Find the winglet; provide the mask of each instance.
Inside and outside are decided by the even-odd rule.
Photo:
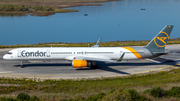
[[[99,47],[101,40],[101,38],[99,38],[99,39],[95,45],[91,47]]]
[[[122,61],[123,58],[125,54],[124,52],[119,59],[118,60],[118,61]]]

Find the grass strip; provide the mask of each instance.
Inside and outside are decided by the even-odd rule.
[[[43,93],[53,95],[51,96],[58,94],[63,98],[72,98],[72,96],[75,96],[80,95],[84,97],[87,97],[93,94],[97,94],[101,92],[103,92],[107,93],[113,90],[113,89],[118,90],[124,89],[122,90],[131,89],[135,89],[139,92],[143,92],[146,89],[153,88],[151,87],[158,86],[166,89],[167,88],[172,87],[171,83],[179,85],[180,81],[180,69],[172,69],[174,70],[167,71],[163,71],[156,73],[147,74],[141,75],[133,75],[126,77],[105,78],[90,80],[86,79],[70,80],[65,80],[61,79],[57,80],[45,80],[41,81],[40,79],[33,78],[35,79],[31,79],[21,78],[23,79],[15,78],[9,78],[1,77],[0,79],[0,83],[3,84],[12,84],[12,86],[8,86],[4,87],[5,86],[0,87],[0,94],[10,94],[14,92],[27,91]],[[37,97],[39,98],[43,97],[41,95]]]
[[[48,43],[42,43],[27,45],[18,45],[20,44],[16,45],[0,45],[0,48],[12,48],[27,47],[91,47],[97,43],[93,42],[95,43],[65,43],[61,42],[55,43],[56,42],[52,42]],[[147,45],[150,41],[149,40],[145,41],[143,40],[141,41],[116,41],[106,42],[102,42],[100,43],[100,47],[115,47],[130,46],[143,46]],[[173,44],[180,44],[180,38],[176,38],[178,39],[170,39],[167,43],[168,45]]]

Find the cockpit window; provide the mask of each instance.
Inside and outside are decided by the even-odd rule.
[[[6,53],[9,54],[10,54],[10,55],[14,53],[10,52]]]

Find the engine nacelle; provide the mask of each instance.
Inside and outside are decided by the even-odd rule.
[[[74,60],[72,61],[72,65],[74,68],[78,68],[87,67],[91,66],[91,63],[86,61],[87,60]]]

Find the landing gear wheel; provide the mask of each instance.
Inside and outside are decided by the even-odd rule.
[[[21,65],[20,68],[23,68],[25,66]]]
[[[96,62],[91,62],[91,69],[97,69],[98,67],[96,64]]]
[[[91,66],[91,69],[98,69],[98,66],[96,64],[95,66]]]
[[[20,61],[20,68],[21,68],[25,67],[23,65],[23,61]]]

